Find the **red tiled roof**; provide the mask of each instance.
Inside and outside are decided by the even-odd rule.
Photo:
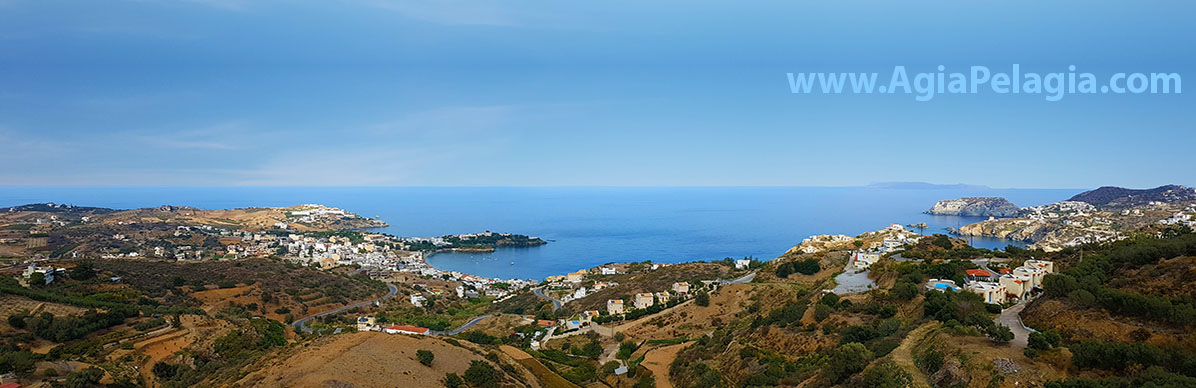
[[[549,327],[554,326],[554,322],[550,320],[538,320],[536,324],[540,326]]]
[[[20,388],[21,386],[20,384],[13,382],[8,383],[0,384],[0,388]]]
[[[1008,268],[1001,268],[1000,267],[999,272],[1003,274],[1010,273],[1012,272],[1012,270]]]
[[[965,270],[965,273],[971,276],[980,277],[990,277],[991,275],[990,273],[984,270],[978,269],[968,269],[970,270]]]
[[[403,331],[417,333],[425,333],[429,331],[429,329],[420,327],[413,326],[399,325],[390,325],[385,329],[392,330]]]

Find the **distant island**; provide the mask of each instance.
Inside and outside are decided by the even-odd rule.
[[[867,185],[868,188],[889,189],[900,189],[923,190],[931,189],[946,190],[987,190],[992,188],[982,185],[956,184],[938,184],[923,182],[875,182]]]

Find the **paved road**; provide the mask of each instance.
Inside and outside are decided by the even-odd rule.
[[[474,318],[468,322],[457,328],[453,330],[447,331],[429,331],[429,334],[434,335],[455,335],[460,333],[470,328],[485,319],[493,316],[490,315],[483,315]]]
[[[1025,348],[1028,343],[1029,334],[1034,330],[1025,326],[1020,318],[1020,313],[1026,305],[1024,301],[1002,311],[1000,315],[994,320],[998,324],[1009,327],[1016,337],[1010,343],[1021,348]]]
[[[757,273],[753,272],[739,278],[731,280],[720,280],[720,284],[739,284],[750,283],[755,277]]]
[[[553,310],[559,309],[563,304],[560,300],[553,298],[543,294],[541,287],[537,287],[532,289],[534,294],[539,297],[543,299],[551,301],[553,304]]]
[[[314,318],[335,314],[355,308],[362,307],[391,298],[396,294],[398,290],[396,286],[392,284],[386,284],[389,288],[389,293],[386,295],[377,299],[346,306],[305,317],[298,320],[293,323],[294,327],[306,333],[311,333],[314,331],[309,327],[307,326],[307,322]]]

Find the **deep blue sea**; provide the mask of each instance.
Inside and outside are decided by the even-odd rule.
[[[436,267],[491,277],[538,279],[610,262],[640,261],[675,262],[751,256],[762,259],[772,259],[814,234],[858,234],[892,225],[924,222],[931,226],[924,234],[943,232],[944,227],[965,225],[978,219],[921,214],[939,200],[970,196],[1002,196],[1020,206],[1040,205],[1063,200],[1081,191],[1074,189],[980,189],[840,187],[738,187],[720,188],[526,187],[11,187],[0,186],[0,207],[45,202],[115,208],[152,207],[167,204],[212,209],[316,203],[345,209],[367,217],[377,216],[392,225],[382,231],[399,236],[434,236],[485,231],[509,232],[542,237],[550,243],[539,247],[500,249],[491,254],[445,253],[433,255],[428,261]],[[974,239],[975,247],[1002,248],[1010,242],[992,239]]]

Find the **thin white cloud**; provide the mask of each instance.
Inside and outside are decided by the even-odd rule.
[[[200,128],[174,132],[163,132],[151,134],[142,133],[127,135],[146,146],[180,149],[215,150],[228,151],[241,149],[240,144],[250,144],[255,143],[246,137],[256,137],[264,134],[253,131],[244,121],[231,121]]]

